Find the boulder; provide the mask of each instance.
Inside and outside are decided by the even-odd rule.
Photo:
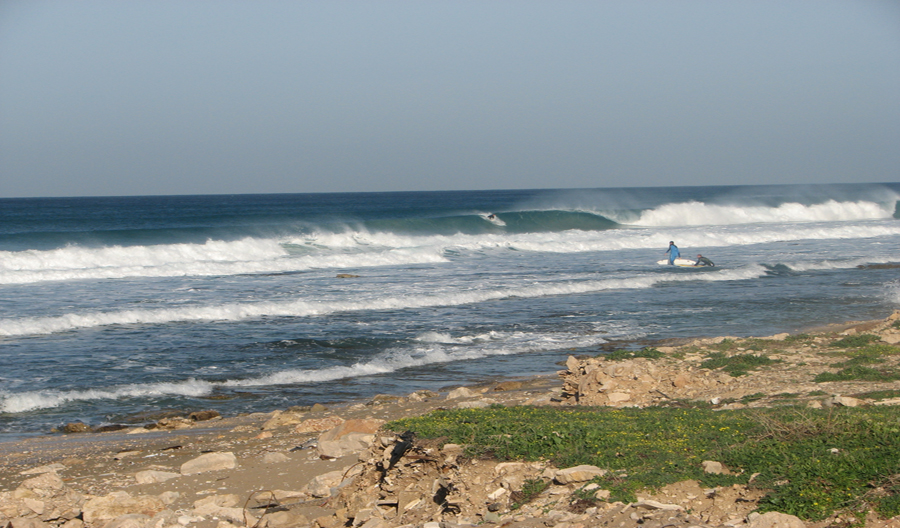
[[[269,513],[265,514],[260,520],[257,528],[286,528],[309,525],[309,521],[304,515],[288,510]]]
[[[277,452],[269,452],[264,455],[262,460],[264,464],[269,465],[275,465],[287,462],[291,460],[288,456],[283,453]]]
[[[319,440],[316,448],[320,457],[325,458],[340,458],[350,454],[359,452],[373,445],[375,440],[375,435],[371,434],[357,433],[353,433],[344,436],[336,440],[328,441]]]
[[[24,480],[19,487],[33,491],[37,496],[51,496],[65,487],[64,483],[60,477],[54,472],[48,472],[32,478]]]
[[[716,461],[707,461],[702,462],[701,464],[705,473],[712,474],[720,474],[727,475],[731,474],[729,470],[721,463]]]
[[[13,519],[9,522],[9,528],[53,528],[49,524],[42,521],[40,519],[34,518],[17,517]]]
[[[360,433],[370,435],[375,434],[384,422],[383,420],[373,419],[351,419],[342,422],[337,426],[320,435],[318,439],[319,442],[337,440],[347,435]]]
[[[825,407],[834,407],[838,406],[849,407],[856,407],[860,405],[861,401],[853,397],[843,396],[836,394],[832,396],[823,400],[822,405]]]
[[[235,455],[231,452],[215,452],[204,454],[181,465],[181,475],[190,475],[212,471],[235,468],[237,464]]]
[[[146,528],[151,518],[147,515],[143,514],[125,514],[114,519],[105,524],[103,528]]]
[[[295,428],[295,433],[305,433],[314,432],[321,433],[333,429],[345,421],[340,416],[330,416],[330,417],[315,419],[307,419],[298,424]]]
[[[262,427],[263,431],[267,431],[285,426],[294,425],[302,423],[304,414],[299,412],[278,411],[274,411],[271,418],[264,423]]]
[[[102,497],[96,497],[89,500],[83,505],[83,519],[86,524],[93,526],[97,526],[123,515],[137,513],[152,516],[166,509],[162,501],[156,497],[144,496],[132,496],[124,491],[117,491]]]
[[[138,484],[150,484],[163,482],[181,476],[179,473],[170,472],[155,470],[146,470],[144,471],[140,471],[135,474],[135,479]]]
[[[583,482],[589,481],[595,477],[605,475],[607,471],[598,467],[590,465],[581,465],[573,467],[557,470],[554,479],[560,484]]]
[[[753,516],[749,523],[749,528],[805,528],[805,523],[796,516],[775,512],[768,512],[758,516]]]
[[[460,387],[451,391],[450,391],[446,397],[446,399],[470,398],[478,395],[471,390],[465,387]]]
[[[90,426],[82,422],[74,422],[65,424],[60,431],[66,434],[91,432],[89,431],[91,430]]]
[[[206,410],[202,411],[196,411],[189,414],[189,419],[195,421],[208,421],[217,418],[221,417],[220,413],[214,410]]]
[[[342,482],[344,471],[340,470],[316,476],[310,482],[308,486],[308,493],[313,496],[319,498],[323,498],[331,496],[332,492],[332,488],[336,487]]]

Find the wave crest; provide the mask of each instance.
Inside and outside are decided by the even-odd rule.
[[[807,205],[795,202],[784,203],[776,207],[756,206],[736,206],[708,204],[695,201],[667,204],[643,212],[632,225],[649,227],[656,226],[727,225],[757,223],[853,221],[891,218],[894,212],[892,207],[868,201],[844,202],[830,200],[823,203]]]

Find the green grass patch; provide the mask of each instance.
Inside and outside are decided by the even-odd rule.
[[[852,395],[853,397],[877,400],[900,398],[900,390],[884,390],[880,391],[873,391],[862,393]]]
[[[746,404],[751,402],[760,400],[766,397],[766,394],[762,393],[753,393],[755,394],[746,395],[741,398],[739,402]]]
[[[781,362],[780,360],[774,360],[763,355],[745,354],[740,354],[732,356],[727,356],[723,353],[717,352],[709,354],[704,362],[699,366],[712,370],[717,369],[721,369],[727,372],[734,377],[745,375],[751,370],[761,367]]]
[[[522,490],[511,492],[511,501],[510,510],[516,510],[527,504],[533,500],[549,487],[550,483],[541,479],[529,479],[524,481]]]
[[[781,393],[773,396],[773,398],[780,399],[797,399],[800,395],[797,393]]]
[[[896,515],[900,506],[900,459],[900,409],[892,407],[868,407],[819,410],[790,407],[720,411],[701,408],[680,409],[670,408],[623,409],[597,408],[564,409],[527,407],[439,410],[423,416],[404,419],[387,424],[392,431],[410,430],[425,438],[446,437],[446,442],[466,444],[471,454],[489,454],[501,460],[549,460],[559,468],[588,463],[611,471],[595,481],[612,493],[610,500],[635,501],[635,492],[693,478],[708,487],[748,482],[750,475],[759,473],[753,484],[769,491],[759,511],[778,511],[817,521],[836,511],[859,512],[871,506],[884,515]],[[707,475],[700,466],[703,460],[719,460],[740,475]],[[537,483],[531,483],[528,493],[537,493]]]
[[[842,369],[836,373],[829,373],[825,372],[821,373],[814,378],[814,382],[854,381],[865,381],[884,382],[900,380],[900,373],[892,369],[878,369],[856,364]]]
[[[657,359],[665,356],[665,354],[654,348],[645,348],[637,351],[620,349],[616,350],[602,356],[611,361],[619,361],[629,359],[640,358]]]
[[[830,346],[841,348],[856,348],[865,346],[869,344],[880,340],[880,336],[869,334],[858,334],[856,335],[851,335],[832,342]]]
[[[725,339],[717,344],[708,345],[710,349],[711,348],[717,350],[720,352],[727,352],[737,347],[736,341],[729,339]]]
[[[790,335],[785,338],[783,342],[789,344],[794,344],[811,341],[815,337],[808,334],[800,333],[802,334]]]

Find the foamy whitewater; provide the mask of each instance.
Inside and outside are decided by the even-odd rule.
[[[763,335],[845,320],[881,318],[900,306],[900,270],[880,264],[900,262],[899,183],[807,187],[775,186],[402,193],[35,199],[0,199],[0,440],[42,433],[67,422],[141,424],[156,411],[215,409],[226,415],[440,388],[510,376],[553,372],[570,353],[598,354],[604,344],[635,348],[656,339],[713,335]],[[673,239],[688,259],[701,253],[716,262],[715,268],[679,268],[656,265]]]

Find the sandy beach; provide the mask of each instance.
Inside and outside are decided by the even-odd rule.
[[[864,333],[877,335],[886,343],[900,343],[900,331],[894,325],[900,313],[882,321],[853,322],[817,329],[804,346],[783,346],[774,357],[785,362],[775,369],[762,369],[737,378],[698,367],[705,348],[729,338],[704,338],[672,346],[656,346],[667,355],[659,360],[636,360],[627,364],[629,369],[652,369],[654,380],[638,374],[619,382],[616,392],[597,390],[594,395],[572,393],[577,378],[594,359],[572,357],[558,374],[494,382],[486,385],[400,395],[380,395],[368,401],[195,421],[184,418],[161,421],[155,429],[137,428],[105,433],[54,434],[0,444],[0,526],[82,528],[151,527],[304,526],[331,528],[344,524],[387,527],[444,522],[442,526],[500,522],[505,526],[583,526],[635,522],[633,512],[620,511],[630,505],[610,505],[585,513],[526,515],[507,512],[468,512],[453,521],[418,517],[398,520],[367,509],[365,515],[349,510],[345,491],[353,489],[353,477],[364,471],[374,452],[396,441],[395,435],[379,427],[385,422],[444,408],[527,405],[571,405],[644,406],[657,404],[662,399],[692,399],[712,402],[725,408],[774,405],[778,394],[798,393],[797,406],[899,404],[893,400],[874,401],[855,397],[872,391],[898,389],[897,382],[813,382],[814,375],[832,368],[826,345],[837,336]],[[645,500],[678,505],[683,517],[669,521],[669,525],[753,526],[753,497],[744,490],[721,490],[716,513],[692,518],[684,512],[700,510],[705,499],[710,513],[714,499],[690,492],[688,483],[679,490],[671,489],[646,494]],[[211,454],[229,454],[223,465],[191,470],[190,464]],[[549,494],[572,493],[580,483],[559,484],[557,478]],[[742,498],[730,508],[721,501],[729,492]],[[472,487],[492,491],[495,483],[475,482]],[[786,334],[763,338],[773,342],[785,342]],[[747,339],[731,338],[741,352]],[[892,525],[872,518],[868,526]],[[640,524],[651,526],[652,515]],[[757,397],[742,403],[750,393]]]

